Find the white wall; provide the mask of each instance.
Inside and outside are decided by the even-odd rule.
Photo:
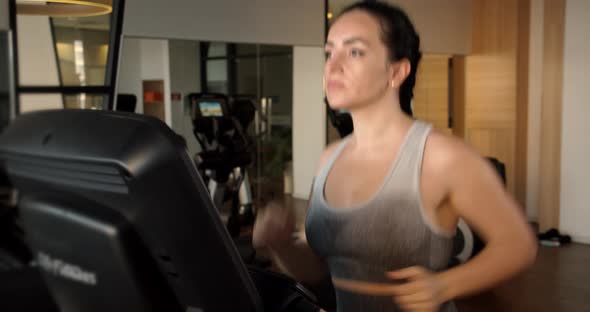
[[[164,89],[165,121],[168,126],[172,126],[172,121],[170,91],[170,61],[168,44],[168,40],[135,38],[124,37],[122,41],[122,48],[119,67],[117,93],[129,93],[137,95],[136,113],[143,114],[143,99],[142,80],[164,80]]]
[[[125,38],[121,43],[121,50],[119,58],[119,68],[117,84],[117,93],[134,94],[137,98],[136,108],[135,112],[139,114],[143,114],[143,101],[141,75],[141,52],[140,45],[141,39],[133,38]]]
[[[199,145],[193,133],[193,126],[189,106],[187,99],[187,94],[201,91],[200,66],[200,50],[198,41],[178,40],[169,40],[170,72],[171,84],[171,92],[176,92],[181,94],[181,101],[171,101],[172,123],[172,129],[185,138],[189,155],[193,156],[200,151]]]
[[[537,220],[538,216],[540,178],[540,148],[542,88],[543,58],[543,50],[544,0],[531,0],[530,23],[529,62],[529,74],[528,105],[527,172],[526,211],[528,219],[532,221]]]
[[[590,141],[588,137],[590,126],[588,119],[590,115],[590,84],[587,76],[590,71],[590,41],[588,37],[590,14],[590,1],[584,0],[568,0],[566,4],[565,23],[564,65],[562,127],[561,179],[560,230],[571,235],[576,241],[590,243]]]
[[[257,43],[323,46],[324,36],[324,1],[318,0],[224,0],[177,0],[173,2],[158,0],[127,0],[126,4],[123,29],[123,33],[127,35],[160,38],[170,38],[215,41]]]
[[[125,37],[122,43],[122,49],[120,60],[117,93],[126,93],[135,94],[138,100],[136,109],[136,113],[143,114],[142,80],[151,79],[163,79],[165,87],[165,106],[166,122],[177,133],[185,137],[189,152],[192,156],[200,150],[192,132],[192,123],[185,98],[188,93],[200,91],[200,76],[199,45],[198,41],[170,40],[157,40]],[[171,101],[171,92],[180,92],[183,98],[182,102]]]
[[[322,76],[324,61],[323,48],[317,47],[294,47],[293,52],[293,147],[294,197],[307,199],[310,193],[312,180],[317,170],[318,161],[325,146],[326,118],[325,107],[323,101]]]
[[[431,53],[439,53],[458,54],[462,55],[469,54],[471,50],[472,24],[472,0],[388,0],[389,3],[396,4],[403,8],[411,19],[421,38],[421,47],[424,52]]]
[[[141,39],[139,44],[140,52],[141,76],[141,80],[164,80],[164,89],[165,121],[168,126],[172,127],[172,118],[170,92],[170,78],[169,53],[168,40],[145,39]]]
[[[18,49],[19,84],[27,86],[59,86],[59,79],[56,61],[48,17],[40,16],[21,16],[17,17],[17,27],[19,35],[17,39]],[[63,102],[61,94],[49,94],[39,95],[25,94],[20,96],[20,113],[36,110],[49,109],[59,109],[63,108]]]

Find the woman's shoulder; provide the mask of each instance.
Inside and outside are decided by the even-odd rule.
[[[470,168],[473,165],[478,166],[485,161],[482,155],[460,137],[454,135],[437,129],[433,129],[430,134],[426,143],[424,154],[423,165],[432,168],[438,174],[444,174],[452,171]]]

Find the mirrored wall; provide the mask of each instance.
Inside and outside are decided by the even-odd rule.
[[[149,38],[123,37],[117,91],[119,95],[117,106],[125,105],[125,98],[135,98],[134,112],[153,116],[167,123],[175,132],[184,137],[190,154],[193,158],[204,149],[195,136],[197,124],[192,98],[197,94],[219,94],[227,98],[235,110],[241,110],[240,105],[253,105],[256,111],[244,131],[250,144],[249,148],[253,162],[247,167],[253,196],[258,201],[265,201],[272,197],[292,192],[292,121],[293,99],[293,50],[291,46]]]

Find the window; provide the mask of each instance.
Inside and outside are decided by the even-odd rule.
[[[40,15],[28,15],[18,14],[11,16],[12,27],[15,31],[14,45],[16,50],[17,94],[16,98],[18,111],[23,112],[41,109],[79,108],[84,109],[112,109],[114,98],[115,77],[122,17],[122,1],[112,0],[112,13],[95,16],[67,17],[52,17]],[[19,5],[12,1],[11,5]]]

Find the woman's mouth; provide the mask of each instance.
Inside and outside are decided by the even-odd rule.
[[[330,90],[339,90],[344,88],[345,87],[343,83],[339,81],[335,80],[329,80],[327,84],[327,89]]]

